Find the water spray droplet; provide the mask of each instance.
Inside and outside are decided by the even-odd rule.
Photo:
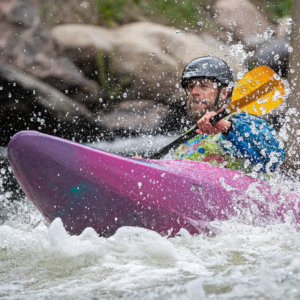
[[[279,80],[280,80],[280,76],[277,74],[275,74],[273,75],[274,79]]]
[[[287,18],[285,22],[286,22],[286,25],[292,25],[293,21],[292,18]]]

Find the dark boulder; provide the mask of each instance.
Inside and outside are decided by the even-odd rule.
[[[68,59],[62,56],[62,53],[54,37],[46,30],[42,28],[34,4],[29,0],[2,0],[0,3],[0,28],[1,32],[0,41],[0,62],[6,62],[31,75],[51,85],[80,102],[87,105],[97,102],[101,91],[99,85],[95,82],[87,79],[78,67]]]
[[[246,62],[247,68],[252,69],[258,66],[265,65],[272,69],[282,77],[287,77],[288,71],[289,53],[293,51],[289,43],[285,40],[280,40],[276,39],[262,45],[255,51],[253,56],[249,58]]]
[[[89,135],[96,135],[100,125],[95,122],[92,114],[87,108],[68,97],[49,85],[29,75],[24,74],[17,69],[9,65],[1,63],[0,68],[0,124],[2,134],[0,140],[0,145],[6,145],[11,137],[17,132],[23,130],[37,130],[49,134],[62,136],[70,139],[72,138],[88,140]]]

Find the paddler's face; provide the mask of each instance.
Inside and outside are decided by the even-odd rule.
[[[207,112],[216,110],[215,105],[214,107],[215,100],[218,94],[218,87],[216,82],[210,79],[204,78],[200,78],[196,79],[192,79],[188,82],[187,89],[188,94],[187,107],[187,112],[189,117],[192,121],[196,122]]]

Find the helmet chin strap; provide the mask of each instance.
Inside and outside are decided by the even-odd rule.
[[[222,86],[218,87],[218,92],[216,97],[214,101],[214,106],[217,107],[219,100],[220,95]]]

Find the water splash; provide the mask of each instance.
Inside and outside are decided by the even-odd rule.
[[[56,297],[63,298],[99,297],[113,299],[215,299],[244,299],[244,295],[248,295],[249,299],[282,299],[283,295],[289,295],[291,300],[299,296],[300,270],[300,236],[290,224],[281,224],[258,227],[239,223],[235,220],[217,223],[222,232],[214,237],[208,237],[204,235],[192,236],[183,228],[175,238],[167,239],[152,231],[140,228],[126,227],[120,228],[115,235],[107,239],[99,237],[93,229],[88,228],[79,236],[71,236],[66,232],[60,219],[56,219],[49,227],[42,223],[30,230],[20,224],[19,228],[4,225],[0,227],[0,268],[7,271],[0,273],[0,295],[6,299],[28,299],[46,299],[55,293]]]

